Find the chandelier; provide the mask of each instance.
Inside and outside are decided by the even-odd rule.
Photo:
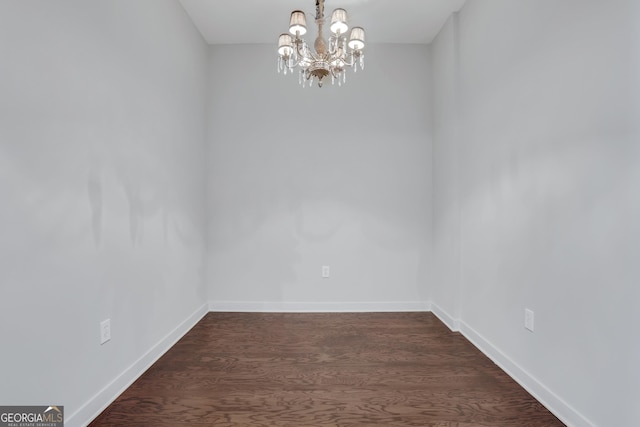
[[[308,81],[311,86],[315,80],[321,88],[324,77],[331,76],[332,85],[337,80],[339,87],[346,82],[346,68],[351,67],[356,73],[358,66],[362,71],[364,67],[364,55],[363,51],[365,37],[363,28],[359,27],[352,28],[348,41],[346,35],[348,28],[346,10],[339,8],[334,10],[331,16],[330,30],[331,34],[328,45],[323,36],[324,12],[324,0],[316,0],[316,15],[315,19],[318,29],[317,36],[314,43],[314,50],[310,49],[306,42],[301,36],[305,35],[307,31],[305,13],[299,10],[292,11],[290,18],[289,34],[284,33],[279,36],[278,43],[278,72],[293,73],[295,68],[299,67],[299,82],[304,88]]]

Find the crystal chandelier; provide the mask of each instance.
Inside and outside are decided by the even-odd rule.
[[[322,87],[324,77],[331,76],[332,85],[337,81],[340,86],[346,82],[346,67],[352,67],[355,73],[358,67],[364,70],[364,55],[363,51],[365,37],[363,28],[359,27],[352,28],[348,41],[346,35],[348,28],[346,10],[339,8],[334,10],[331,16],[330,30],[331,30],[328,46],[323,36],[324,10],[324,0],[316,0],[316,22],[318,29],[313,52],[308,46],[305,40],[301,38],[307,31],[305,13],[297,9],[291,13],[289,29],[290,34],[284,33],[279,36],[278,43],[278,72],[293,73],[295,68],[299,66],[299,83],[304,87],[308,81],[311,86],[315,79],[320,87]]]

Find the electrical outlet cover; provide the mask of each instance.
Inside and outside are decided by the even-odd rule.
[[[525,309],[525,328],[532,332],[534,331],[534,313],[533,311],[529,309]]]
[[[100,323],[100,343],[101,345],[107,342],[111,339],[110,324],[110,319],[106,319]]]
[[[325,278],[329,278],[330,276],[330,267],[328,266],[322,266],[322,277]]]

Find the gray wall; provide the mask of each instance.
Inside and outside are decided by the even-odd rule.
[[[173,0],[101,1],[28,1],[0,1],[0,340],[0,401],[3,405],[62,404],[69,418],[117,378],[205,302],[204,276],[204,162],[206,86],[206,46],[179,4]],[[99,321],[111,318],[112,340],[103,346],[99,345]]]
[[[365,71],[348,75],[346,86],[301,88],[296,77],[276,74],[276,54],[273,45],[211,46],[210,63],[213,78],[210,87],[208,177],[208,231],[207,274],[210,300],[223,309],[303,309],[425,309],[431,225],[431,141],[428,47],[420,45],[378,45],[367,48]],[[321,265],[331,266],[331,278],[321,279]]]
[[[432,301],[469,335],[476,338],[530,382],[528,386],[553,405],[565,410],[574,425],[625,426],[638,425],[639,378],[638,311],[634,307],[640,296],[640,217],[639,70],[640,47],[638,2],[621,0],[613,2],[572,0],[554,1],[471,1],[445,28],[433,45],[434,83],[434,259],[438,267],[432,289]],[[529,333],[523,326],[525,306],[535,311],[535,333]]]

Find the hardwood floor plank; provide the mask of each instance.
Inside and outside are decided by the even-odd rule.
[[[95,420],[90,426],[164,426],[197,425],[233,426],[394,426],[473,427],[492,426],[544,427],[563,426],[561,422],[458,333],[452,333],[432,313],[209,313]]]

